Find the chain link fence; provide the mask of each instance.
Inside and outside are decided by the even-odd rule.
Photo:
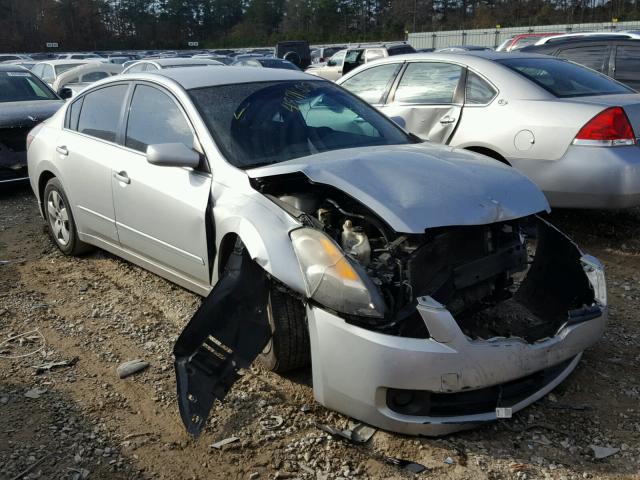
[[[424,32],[408,33],[408,42],[415,48],[430,48],[437,49],[454,46],[471,45],[495,48],[508,39],[516,35],[531,33],[574,33],[591,31],[606,32],[612,32],[630,30],[640,30],[640,21],[630,22],[588,23],[578,24],[563,24],[539,26],[504,28],[465,30]]]

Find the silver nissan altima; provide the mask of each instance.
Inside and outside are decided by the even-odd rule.
[[[314,398],[327,407],[388,430],[411,434],[440,435],[511,415],[548,393],[574,370],[584,351],[601,337],[608,311],[603,267],[539,215],[549,209],[541,190],[516,170],[472,152],[422,143],[364,102],[333,83],[295,71],[233,67],[218,69],[192,68],[116,76],[91,86],[30,134],[28,154],[30,181],[54,241],[65,254],[79,254],[92,246],[102,248],[206,297],[174,346],[179,408],[187,430],[198,436],[216,399],[221,401],[245,368],[258,358],[267,368],[281,372],[312,364]]]
[[[531,178],[544,192],[552,206],[576,208],[622,208],[640,205],[640,151],[637,138],[640,133],[640,94],[604,75],[566,60],[536,54],[475,51],[460,53],[415,54],[392,57],[362,66],[339,79],[338,83],[401,123],[407,130],[427,140],[479,152],[513,166]]]

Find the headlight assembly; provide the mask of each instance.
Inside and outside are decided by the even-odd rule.
[[[362,267],[345,255],[338,245],[329,237],[320,231],[308,228],[300,228],[290,233],[295,253],[300,264],[305,281],[308,298],[326,307],[345,314],[367,317],[384,318],[385,310],[385,304],[377,290]]]

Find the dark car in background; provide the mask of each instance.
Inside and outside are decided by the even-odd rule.
[[[26,154],[27,146],[27,135],[32,128],[55,113],[64,103],[43,81],[26,69],[19,66],[9,65],[0,65],[0,184],[28,179]]]
[[[576,37],[560,39],[540,45],[525,47],[519,51],[525,52],[545,54],[570,60],[607,75],[623,83],[636,90],[640,91],[640,39],[626,38],[619,35],[593,35],[595,36]]]

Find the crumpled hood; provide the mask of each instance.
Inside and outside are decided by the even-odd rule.
[[[0,103],[0,128],[12,128],[30,126],[34,126],[52,116],[60,107],[64,105],[64,101],[60,100],[34,100],[36,101],[16,102],[6,102]]]
[[[542,192],[526,177],[514,169],[495,160],[467,151],[425,143],[426,144],[359,148],[327,152],[246,171],[251,179],[297,172],[301,172],[314,182],[330,185],[341,190],[368,207],[399,233],[423,233],[426,228],[460,225],[481,225],[522,217],[550,209]]]

